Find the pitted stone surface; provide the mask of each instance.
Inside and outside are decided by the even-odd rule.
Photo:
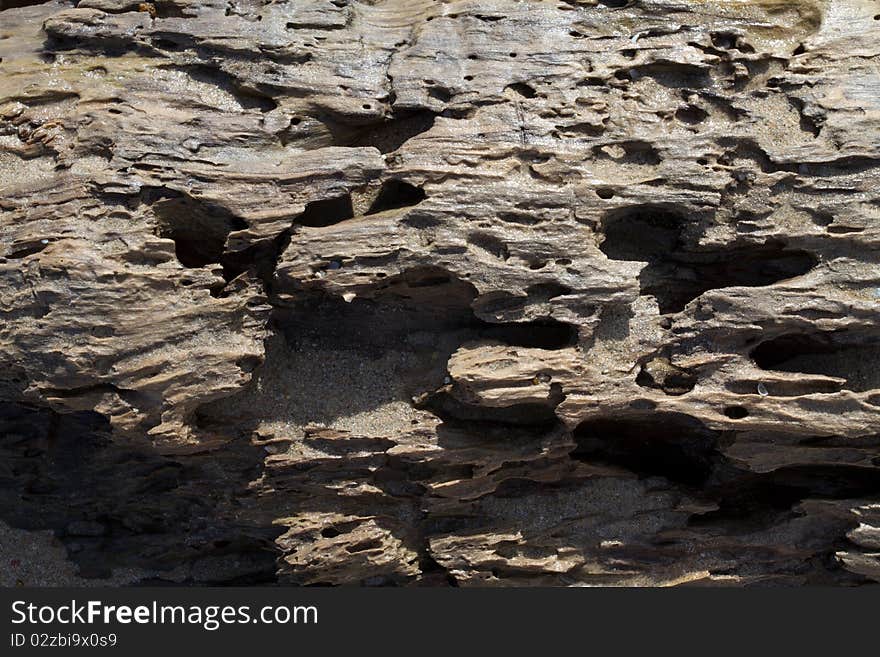
[[[880,4],[872,0],[630,0],[368,0],[56,1],[0,10],[0,384],[4,462],[0,519],[17,527],[56,531],[85,577],[105,577],[109,568],[138,569],[172,581],[220,583],[501,585],[858,584],[879,579],[880,429]],[[78,536],[70,522],[103,527],[101,535]]]

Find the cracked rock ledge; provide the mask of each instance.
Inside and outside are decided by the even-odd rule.
[[[100,581],[124,570],[141,583],[448,586],[621,585],[861,585],[880,581],[880,7],[876,0],[156,0],[2,1],[0,30],[0,521],[18,530],[52,532],[81,577]]]

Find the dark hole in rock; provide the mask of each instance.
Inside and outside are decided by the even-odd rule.
[[[530,286],[525,290],[529,297],[536,300],[548,300],[571,293],[572,289],[555,281],[546,281],[548,282],[537,283]]]
[[[623,164],[648,165],[656,165],[662,162],[662,158],[656,148],[649,142],[638,140],[629,140],[631,141],[613,142],[592,148],[594,156],[601,159],[610,159]]]
[[[731,485],[711,486],[712,495],[717,499],[718,509],[709,512],[692,516],[688,521],[689,527],[724,527],[727,532],[748,533],[762,530],[779,522],[780,516],[787,516],[791,511],[791,507],[804,499],[808,491],[779,482],[775,482],[769,477],[756,476],[743,480],[741,471],[736,471],[736,479],[731,481]]]
[[[350,303],[327,295],[302,296],[292,307],[276,310],[271,320],[274,336],[267,342],[265,362],[255,370],[252,382],[236,395],[206,404],[200,408],[205,430],[221,433],[248,432],[264,421],[332,426],[350,416],[359,416],[362,423],[381,423],[388,431],[389,422],[400,431],[410,430],[410,415],[399,407],[410,405],[414,396],[442,387],[448,359],[461,344],[472,337],[464,311],[460,315],[449,296],[457,293],[453,283],[438,284],[437,299],[451,305],[441,307],[388,295],[374,300],[359,297]],[[339,455],[347,454],[352,468],[357,463],[356,453],[381,453],[394,443],[384,439],[352,436],[343,441],[314,436],[302,439],[307,448]],[[343,524],[333,523],[332,529],[344,533],[351,529]],[[382,408],[394,403],[394,412]]]
[[[761,287],[802,275],[810,271],[818,262],[813,255],[803,251],[787,251],[779,247],[756,247],[749,249],[734,249],[716,256],[682,256],[681,260],[668,266],[650,267],[643,270],[641,278],[644,292],[656,296],[662,313],[680,311],[692,300],[708,290],[727,287]],[[713,257],[719,258],[712,262]]]
[[[713,45],[717,48],[724,50],[738,50],[744,53],[749,53],[754,52],[754,48],[745,41],[743,37],[732,32],[713,32],[710,36]]]
[[[683,63],[662,62],[664,63],[654,63],[637,66],[628,71],[628,78],[636,80],[646,77],[652,78],[658,84],[671,89],[689,89],[710,87],[713,83],[712,78],[708,71],[696,65]]]
[[[834,223],[834,215],[829,212],[825,212],[820,210],[815,210],[810,213],[810,217],[817,226],[827,227]]]
[[[0,461],[7,467],[0,489],[0,518],[12,526],[30,530],[54,530],[84,577],[106,577],[113,568],[136,568],[159,571],[229,549],[224,543],[233,543],[238,558],[253,565],[238,583],[270,582],[274,579],[276,555],[265,548],[278,535],[278,529],[228,516],[222,499],[210,494],[220,488],[238,496],[258,470],[264,453],[251,446],[242,445],[204,455],[164,456],[147,443],[118,441],[113,438],[109,420],[93,411],[61,413],[0,401]],[[93,538],[69,532],[72,518],[100,522],[102,536]],[[214,581],[229,583],[242,576],[241,570],[221,565],[210,574]]]
[[[551,350],[567,348],[577,344],[578,334],[576,327],[566,323],[551,319],[523,322],[512,322],[501,324],[494,324],[482,321],[477,324],[481,337],[499,341],[509,345],[530,348],[538,348]]]
[[[743,419],[749,415],[748,410],[741,406],[729,406],[724,409],[724,413],[728,418],[735,419]]]
[[[418,407],[427,409],[448,423],[464,422],[474,430],[489,432],[491,428],[504,427],[527,426],[534,431],[549,431],[558,422],[554,409],[563,399],[561,393],[552,395],[545,403],[526,403],[497,408],[473,404],[460,400],[452,394],[442,391],[438,393],[430,395],[418,402]]]
[[[152,45],[159,50],[176,51],[184,50],[187,46],[186,40],[180,39],[176,39],[161,37],[156,37],[152,39]]]
[[[527,84],[523,83],[514,83],[507,86],[506,88],[511,90],[515,92],[519,95],[526,98],[533,98],[536,96],[536,92],[534,88]]]
[[[471,332],[469,337],[499,341],[506,344],[530,348],[559,349],[577,345],[579,335],[576,326],[550,318],[529,321],[496,323],[485,321],[475,316],[472,304],[476,296],[476,290],[471,284],[461,280],[449,272],[439,267],[420,267],[410,269],[397,276],[389,277],[376,287],[371,296],[377,301],[398,306],[417,307],[442,313],[445,321],[457,323],[460,327]],[[535,292],[563,293],[566,288],[551,286],[535,290]],[[516,303],[521,303],[529,297],[515,297]]]
[[[698,378],[696,374],[671,363],[669,359],[664,357],[656,357],[643,364],[636,378],[636,383],[643,387],[660,389],[669,395],[681,395],[691,391],[696,385]]]
[[[367,212],[368,215],[390,210],[416,206],[426,198],[424,190],[404,181],[391,179],[384,182],[378,195]]]
[[[728,50],[736,48],[735,47],[738,36],[734,33],[712,32],[710,35],[713,45],[717,48]]]
[[[683,225],[686,221],[685,217],[658,207],[640,206],[638,207],[610,213],[606,219],[604,233],[606,237],[599,248],[609,257],[616,260],[652,262],[680,249],[680,241]]]
[[[433,556],[425,551],[423,551],[419,559],[419,565],[426,582],[432,582],[438,585],[443,585],[451,587],[459,587],[458,583],[454,576],[448,572],[448,570],[440,565]]]
[[[352,126],[328,120],[323,121],[333,136],[334,143],[339,146],[362,147],[374,147],[383,153],[389,153],[397,150],[410,139],[429,130],[433,127],[436,117],[434,112],[423,110],[421,111],[395,113],[394,117],[380,123],[361,126]]]
[[[268,293],[275,288],[274,275],[277,260],[289,243],[292,230],[288,229],[282,232],[273,239],[259,241],[239,249],[240,244],[232,244],[224,254],[222,261],[224,280],[231,281],[245,271],[249,270],[263,282],[264,288]]]
[[[428,95],[432,98],[444,103],[449,102],[453,96],[452,92],[448,88],[437,86],[432,86],[428,88]]]
[[[601,136],[605,131],[605,127],[604,123],[576,122],[575,123],[556,125],[551,134],[554,138],[558,138],[577,139],[584,136],[595,137]]]
[[[829,332],[812,334],[787,334],[763,342],[751,352],[751,356],[757,366],[763,369],[795,373],[814,374],[846,379],[845,389],[861,392],[880,388],[880,341],[873,341],[866,344],[856,342],[853,337],[842,333]]]
[[[388,277],[375,286],[370,296],[381,303],[399,307],[418,308],[423,312],[442,313],[447,320],[460,324],[466,324],[474,318],[470,305],[476,294],[475,288],[469,283],[460,279],[445,269],[433,266],[411,268],[397,275]]]
[[[6,256],[9,259],[21,259],[38,253],[45,249],[48,244],[48,240],[38,240],[27,243],[15,245],[18,247]]]
[[[821,497],[835,499],[876,494],[878,490],[877,470],[871,467],[826,465],[785,467],[766,473],[747,474],[728,463],[722,463],[716,470],[705,492],[717,500],[719,508],[714,511],[694,517],[688,522],[688,526],[707,526],[716,525],[744,532],[752,532],[777,523],[779,514],[788,511],[799,502],[809,497]]]
[[[0,11],[7,9],[19,8],[47,4],[49,0],[0,0]]]
[[[471,244],[502,260],[507,260],[510,254],[507,246],[504,241],[495,236],[488,233],[480,232],[473,232],[468,235],[467,241]]]
[[[585,421],[573,432],[577,447],[570,453],[573,458],[587,462],[622,466],[641,476],[659,476],[681,483],[694,486],[702,484],[709,476],[718,457],[716,449],[718,433],[709,429],[700,421],[686,414],[670,412],[639,413],[613,418],[599,418]]]
[[[222,249],[222,245],[214,244],[208,244],[203,240],[196,238],[192,239],[180,236],[173,235],[169,235],[175,242],[175,252],[178,259],[183,266],[189,268],[198,268],[206,266],[207,264],[219,262],[216,256],[216,246]]]
[[[158,197],[151,205],[158,222],[158,234],[175,242],[176,257],[185,268],[200,268],[212,263],[221,263],[227,238],[230,232],[247,228],[247,224],[223,208],[191,197],[166,190],[145,190],[146,201]]]
[[[692,125],[698,124],[704,121],[708,118],[708,114],[701,108],[694,106],[687,106],[677,110],[675,116],[680,121]]]
[[[156,18],[183,18],[187,17],[187,12],[183,10],[185,8],[178,5],[172,0],[156,2],[153,3],[156,13]]]
[[[648,262],[639,277],[642,293],[656,297],[661,314],[679,312],[691,301],[708,290],[729,287],[760,287],[805,274],[817,264],[818,258],[802,250],[788,250],[777,244],[733,246],[722,250],[694,251],[696,239],[686,231],[687,217],[664,208],[648,206],[638,206],[614,211],[608,215],[604,223],[605,239],[599,248],[609,257],[616,260]]]
[[[325,227],[334,225],[342,221],[353,218],[354,214],[351,195],[345,195],[311,202],[306,205],[305,211],[295,220],[297,224],[309,227]]]
[[[826,228],[827,232],[834,234],[842,234],[857,233],[865,231],[864,227],[858,226],[831,225]]]

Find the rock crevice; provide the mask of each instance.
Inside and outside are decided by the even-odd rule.
[[[704,1],[326,0],[0,2],[0,520],[28,530],[53,530],[84,577],[105,578],[115,569],[138,568],[144,582],[322,585],[862,585],[880,580],[876,535],[880,528],[880,281],[876,256],[880,238],[880,41],[874,0]]]

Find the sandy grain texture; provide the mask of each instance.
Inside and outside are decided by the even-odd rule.
[[[0,512],[7,557],[23,564],[4,583],[173,581],[183,584],[488,585],[861,585],[880,580],[880,322],[880,168],[880,4],[874,0],[449,0],[54,1],[0,10]],[[16,543],[34,546],[27,560],[15,556]]]

